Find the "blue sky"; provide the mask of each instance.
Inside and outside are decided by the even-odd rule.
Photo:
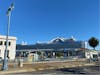
[[[62,37],[69,38],[70,36],[74,36],[77,40],[81,40],[85,41],[89,39],[92,35],[93,36],[99,39],[100,39],[100,25],[99,4],[100,4],[99,0],[0,0],[0,33],[1,35],[5,35],[6,33],[6,28],[8,20],[7,19],[6,12],[8,8],[12,2],[13,1],[14,1],[14,5],[15,7],[13,11],[12,12],[11,19],[10,34],[11,36],[15,36],[18,38],[17,43],[22,43],[20,42],[25,41],[29,44],[35,43],[38,41],[45,42],[52,39],[56,37]]]

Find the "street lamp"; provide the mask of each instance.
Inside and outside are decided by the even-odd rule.
[[[8,70],[7,60],[8,62],[7,58],[7,54],[8,44],[8,39],[10,27],[10,20],[11,12],[14,7],[13,2],[10,7],[8,9],[6,15],[7,13],[8,19],[7,29],[6,40],[6,44],[5,48],[4,57],[2,68],[2,70]]]

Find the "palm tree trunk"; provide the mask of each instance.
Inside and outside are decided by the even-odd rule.
[[[95,51],[95,46],[94,49]]]

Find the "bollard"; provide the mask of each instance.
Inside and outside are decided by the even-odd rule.
[[[15,58],[13,67],[16,68],[17,66],[17,58],[16,60]]]
[[[20,68],[23,67],[23,59],[19,59],[18,65]]]

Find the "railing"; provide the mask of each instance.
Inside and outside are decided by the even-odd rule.
[[[79,60],[86,61],[88,63],[93,62],[100,61],[100,59],[95,58],[93,59],[80,58],[74,57],[67,57],[63,58],[65,57],[61,58],[41,58],[43,59],[39,58],[37,59],[26,57],[20,57],[22,58],[16,57],[15,62],[18,62],[21,58],[23,61],[24,62],[36,62],[49,61],[47,62],[52,61],[75,61]]]

